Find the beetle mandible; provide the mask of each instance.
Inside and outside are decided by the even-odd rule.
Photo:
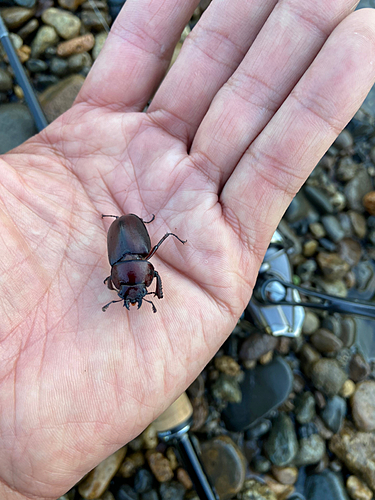
[[[121,300],[114,300],[102,307],[104,313],[110,304],[124,300],[124,305],[129,311],[129,305],[138,304],[138,310],[144,300],[151,303],[153,312],[157,312],[153,303],[145,299],[146,295],[152,294],[160,299],[163,298],[162,283],[159,275],[149,260],[168,236],[173,236],[184,244],[187,240],[181,240],[175,233],[166,233],[152,249],[150,237],[145,225],[155,220],[154,214],[151,220],[146,222],[135,214],[130,214],[119,216],[102,214],[102,218],[107,217],[114,217],[115,219],[109,228],[107,238],[108,256],[111,267],[111,275],[104,280],[110,290],[116,290]],[[147,289],[151,284],[156,277],[156,292],[147,292]]]

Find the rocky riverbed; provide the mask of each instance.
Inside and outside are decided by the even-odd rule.
[[[192,432],[197,447],[222,500],[237,498],[241,500],[372,500],[375,490],[375,322],[357,317],[311,311],[307,311],[302,334],[298,339],[276,338],[263,334],[246,316],[241,319],[229,339],[187,391],[194,409]],[[375,293],[375,107],[373,93],[317,166],[289,208],[280,225],[280,231],[293,243],[292,262],[294,283],[343,297],[373,300]],[[51,121],[70,107],[107,37],[106,28],[112,21],[106,0],[9,0],[1,12],[10,31],[13,43],[38,94],[47,117]],[[152,424],[143,434],[115,453],[95,469],[62,499],[142,500],[197,499],[188,475],[178,462],[172,448],[158,441]],[[36,130],[4,53],[0,51],[0,152],[5,152],[33,135]],[[186,35],[196,22],[208,2],[201,2],[175,51],[176,57]],[[371,0],[362,0],[361,6],[371,6]]]

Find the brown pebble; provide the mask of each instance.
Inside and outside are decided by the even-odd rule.
[[[375,215],[375,191],[370,191],[370,192],[366,194],[363,198],[362,202],[367,212],[371,214],[371,215]]]
[[[90,33],[85,35],[74,38],[61,43],[57,47],[57,55],[61,57],[67,57],[73,54],[76,54],[88,51],[92,49],[95,43],[95,37]]]
[[[174,474],[171,467],[169,460],[161,453],[153,451],[147,451],[146,456],[149,466],[157,481],[161,483],[169,481],[173,478]]]
[[[177,468],[179,464],[173,448],[169,447],[166,451],[166,455],[170,463],[171,469],[173,470],[177,469]]]
[[[239,365],[232,357],[225,355],[223,356],[215,357],[214,360],[214,364],[216,369],[225,374],[231,376],[236,376],[240,373],[241,369]]]
[[[143,444],[144,448],[149,449],[153,449],[157,446],[159,441],[155,427],[151,423],[145,430],[141,435],[143,439]]]
[[[180,467],[179,467],[176,474],[177,480],[184,486],[186,490],[191,490],[193,486],[192,482],[189,475],[186,470]]]
[[[142,467],[145,463],[145,459],[143,453],[139,452],[136,452],[126,457],[119,470],[119,473],[122,477],[127,478],[134,476],[138,468]]]
[[[268,364],[272,361],[273,357],[273,351],[268,351],[270,352],[266,353],[259,358],[259,360],[260,364],[264,365]]]
[[[285,355],[289,354],[290,349],[291,345],[292,339],[288,337],[281,336],[279,339],[279,342],[277,347],[277,351],[281,354]]]
[[[357,428],[361,431],[369,432],[375,430],[375,381],[369,380],[370,381],[365,381],[358,384],[355,392],[351,398],[351,403],[353,418]]]
[[[122,447],[116,452],[111,455],[92,470],[80,484],[78,490],[81,496],[85,499],[89,500],[96,499],[104,493],[113,477],[119,469],[126,453],[126,447]]]
[[[315,399],[315,401],[319,409],[321,409],[325,408],[326,404],[326,400],[323,394],[319,391],[315,391],[314,395]]]
[[[352,356],[349,367],[349,376],[354,382],[358,382],[364,380],[369,375],[371,370],[369,365],[362,355],[357,353]]]
[[[333,436],[333,432],[327,428],[322,420],[319,416],[316,416],[313,422],[315,425],[318,431],[318,433],[322,438],[326,440],[331,438]]]
[[[32,33],[39,27],[39,23],[37,19],[33,18],[23,26],[20,29],[17,33],[23,40]]]
[[[25,45],[24,45],[19,49],[17,50],[17,54],[21,62],[21,63],[25,63],[30,57],[31,53],[31,49],[29,46]]]
[[[7,7],[1,10],[1,14],[4,22],[9,29],[12,30],[18,28],[31,18],[35,13],[35,9],[32,9],[15,6],[16,7]]]
[[[295,489],[293,485],[286,485],[282,484],[277,481],[271,476],[267,474],[264,476],[264,480],[272,492],[276,495],[277,499],[278,500],[284,500],[288,498],[294,491],[294,489]],[[264,496],[262,497],[259,498],[268,498]]]
[[[339,351],[343,346],[343,342],[327,329],[321,328],[311,335],[310,340],[311,342],[317,350],[323,353],[333,353]]]

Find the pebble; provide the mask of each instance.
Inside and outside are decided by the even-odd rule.
[[[282,484],[277,481],[271,476],[266,474],[263,478],[269,488],[276,496],[278,500],[283,500],[290,497],[290,494],[294,492],[294,486],[292,485],[286,485]]]
[[[95,43],[94,47],[92,51],[92,56],[94,60],[96,60],[100,52],[103,47],[108,35],[107,34],[106,32],[102,32],[95,36]]]
[[[346,401],[336,394],[333,398],[328,398],[325,407],[321,413],[321,417],[323,421],[330,430],[335,434],[341,429],[347,409]]]
[[[343,278],[350,269],[349,264],[346,262],[336,253],[319,252],[317,256],[317,260],[318,264],[324,275],[326,280],[332,282]]]
[[[68,57],[74,54],[90,51],[93,47],[95,43],[95,37],[90,33],[85,35],[74,38],[60,43],[57,47],[57,55],[61,57]]]
[[[375,491],[375,433],[371,432],[358,432],[347,422],[338,434],[335,434],[330,441],[329,446],[330,450],[342,461],[351,472],[366,482],[371,489]]]
[[[357,428],[361,431],[369,432],[375,430],[375,381],[369,380],[370,381],[365,381],[358,384],[355,392],[351,399],[351,403],[353,418]]]
[[[224,355],[225,356],[216,357],[214,358],[214,362],[215,368],[226,375],[234,377],[240,374],[241,370],[240,366],[239,365],[232,357]]]
[[[341,369],[336,360],[323,358],[317,361],[313,366],[311,372],[311,378],[313,383],[317,389],[323,392],[326,396],[331,397],[339,393],[339,392],[347,378],[346,373]]]
[[[355,384],[352,380],[348,379],[344,384],[341,389],[339,393],[343,398],[348,398],[352,396],[353,393],[354,395],[355,389]]]
[[[360,213],[357,212],[353,210],[347,212],[350,218],[355,235],[360,239],[363,239],[366,235],[367,231],[366,220],[364,216]]]
[[[295,400],[295,410],[296,420],[301,424],[305,424],[312,421],[316,414],[315,409],[315,400],[313,394],[310,392],[305,392],[298,396]]]
[[[307,343],[305,343],[302,347],[299,352],[301,363],[301,367],[304,372],[307,376],[311,376],[311,370],[313,366],[321,357],[318,351],[314,347]]]
[[[243,490],[239,493],[237,498],[240,500],[278,500],[275,494],[267,485],[260,482],[255,479],[247,479],[244,484]]]
[[[366,194],[363,198],[363,205],[367,212],[371,214],[371,215],[375,215],[375,191],[370,191],[370,192]]]
[[[159,441],[156,429],[154,425],[150,424],[143,432],[141,435],[142,437],[143,443],[143,447],[149,450],[154,450],[157,446]]]
[[[281,467],[273,466],[272,469],[272,473],[276,480],[282,484],[287,485],[293,485],[297,481],[298,475],[298,470],[297,468],[293,466],[285,467]]]
[[[348,477],[346,484],[347,489],[350,496],[354,500],[372,500],[373,494],[366,484],[357,477],[353,475]]]
[[[0,91],[2,92],[6,92],[12,89],[13,85],[13,80],[9,73],[5,70],[1,68],[0,69]]]
[[[183,485],[186,490],[190,490],[193,488],[193,484],[187,471],[181,467],[180,466],[177,470],[176,475],[177,480]]]
[[[351,267],[357,265],[360,260],[362,253],[361,245],[356,241],[350,238],[345,238],[340,241],[338,248],[338,252],[341,258],[347,262]]]
[[[322,287],[323,291],[331,295],[332,295],[345,298],[347,296],[348,292],[347,288],[343,280],[339,279],[332,281],[329,280],[324,278],[325,279],[316,279],[316,283],[320,285]]]
[[[20,37],[24,40],[39,27],[39,23],[37,19],[33,18],[23,26],[21,27],[17,33]]]
[[[310,341],[315,348],[320,352],[325,353],[334,353],[340,350],[343,346],[342,341],[331,332],[325,328],[321,328],[314,333],[310,338]]]
[[[228,500],[235,496],[242,488],[244,484],[247,464],[245,458],[236,444],[227,436],[221,436],[202,443],[201,448],[201,459],[205,468],[206,472],[215,488],[221,500]]]
[[[320,321],[319,316],[315,313],[311,311],[307,310],[305,314],[305,317],[302,329],[302,333],[305,335],[310,335],[312,334],[319,329],[320,325]]]
[[[172,482],[167,482],[160,485],[159,491],[161,500],[183,500],[185,493],[185,489],[182,484],[176,481],[170,481]]]
[[[88,52],[84,52],[79,54],[74,54],[67,59],[68,65],[68,67],[71,72],[75,72],[77,73],[83,69],[85,67],[90,67],[92,62],[91,57],[88,53]]]
[[[345,237],[345,232],[341,226],[340,222],[336,216],[332,215],[326,215],[321,218],[321,220],[328,236],[335,244]]]
[[[105,22],[108,26],[111,22],[111,18],[107,12],[100,10],[102,18],[99,17],[96,12],[88,10],[82,10],[81,15],[82,24],[83,24],[87,30],[91,31],[93,30],[98,31],[103,30],[103,25]]]
[[[327,469],[320,473],[309,475],[306,480],[305,487],[305,495],[308,500],[349,500],[345,487],[341,473],[336,473]]]
[[[350,132],[346,129],[344,129],[339,135],[335,141],[334,140],[333,146],[341,150],[342,149],[346,149],[351,147],[354,145],[354,141],[352,136]]]
[[[16,29],[20,27],[34,15],[34,11],[35,10],[21,7],[7,7],[1,10],[1,14],[4,21],[9,30]]]
[[[352,356],[349,366],[349,377],[355,382],[359,382],[367,378],[370,373],[371,369],[369,363],[365,360],[361,354],[357,353]]]
[[[52,26],[56,31],[63,39],[68,40],[76,37],[79,35],[81,24],[81,20],[76,16],[71,13],[64,10],[52,7],[44,11],[42,15],[42,21],[46,24]]]
[[[144,455],[140,452],[136,452],[131,455],[126,457],[119,470],[119,475],[125,478],[129,478],[135,475],[137,469],[143,466],[145,462]]]
[[[298,444],[295,429],[291,419],[287,414],[281,413],[274,421],[270,434],[265,443],[265,450],[272,463],[277,466],[285,466],[292,462],[298,451]]]
[[[313,204],[314,208],[318,209],[322,214],[333,214],[335,210],[333,206],[329,196],[322,190],[318,188],[313,186],[305,185],[303,191],[309,201]],[[316,221],[310,221],[315,223]]]
[[[0,145],[0,154],[3,154],[18,146],[37,133],[37,130],[32,116],[26,105],[19,103],[5,103],[0,106],[0,134],[1,138]]]
[[[27,69],[31,72],[33,73],[37,73],[46,71],[48,69],[48,65],[45,61],[38,59],[29,59],[26,64]]]
[[[348,182],[344,189],[344,193],[347,200],[347,204],[349,208],[358,212],[364,212],[364,207],[362,201],[363,197],[372,190],[372,179],[364,168],[360,168],[355,176],[352,180]]]
[[[68,71],[68,61],[65,59],[57,57],[53,57],[50,62],[50,71],[55,75],[60,77],[66,75]]]
[[[73,75],[51,86],[40,95],[39,99],[44,112],[49,122],[51,122],[70,108],[83,84],[84,78],[79,75]]]
[[[275,349],[278,341],[276,337],[269,335],[256,332],[251,334],[243,343],[240,349],[239,353],[239,357],[241,361],[257,360],[262,356],[270,351]]]
[[[313,236],[318,239],[323,238],[326,236],[326,232],[323,225],[319,222],[316,222],[309,225],[309,228]]]
[[[345,182],[349,181],[354,178],[358,169],[358,164],[353,161],[352,157],[345,157],[341,159],[340,159],[338,163],[338,167],[336,171],[336,176],[338,180]]]
[[[301,466],[315,464],[319,462],[323,457],[326,451],[325,440],[318,434],[313,434],[299,440],[299,449],[297,454],[293,461],[297,466]]]
[[[122,484],[118,490],[116,496],[116,500],[138,500],[139,496],[130,485],[126,484]],[[99,499],[102,500],[102,499],[103,498]]]
[[[126,453],[126,447],[123,447],[103,461],[89,473],[83,481],[79,484],[78,489],[79,492],[82,497],[89,500],[98,498],[104,493],[113,477],[119,469]]]
[[[146,455],[147,460],[150,468],[155,477],[159,483],[163,483],[171,480],[174,476],[174,474],[169,461],[162,453],[155,451],[149,450]]]
[[[159,500],[159,496],[156,490],[151,490],[142,494],[141,495],[141,500]],[[195,499],[190,499],[193,500],[200,500],[197,498]]]
[[[15,33],[10,33],[9,36],[12,42],[13,46],[17,51],[22,47],[23,43],[23,41],[21,37]]]
[[[135,492],[139,493],[143,493],[152,489],[154,479],[150,471],[146,469],[142,468],[137,471],[137,472],[134,478],[134,488]]]
[[[235,403],[240,403],[242,400],[242,393],[238,381],[234,378],[230,376],[225,375],[221,373],[217,381],[211,386],[211,392],[214,398],[219,401]]]
[[[37,58],[43,54],[47,48],[54,45],[58,43],[59,37],[54,28],[50,26],[41,26],[38,30],[34,39],[31,44],[31,55],[33,58]]]
[[[333,432],[327,428],[321,418],[317,416],[314,420],[314,423],[318,432],[318,433],[324,440],[328,440],[329,439],[333,436]]]
[[[257,455],[253,460],[252,464],[255,470],[256,471],[262,474],[266,473],[270,470],[272,465],[270,461],[262,455]]]
[[[79,6],[87,0],[58,0],[58,5],[64,9],[66,9],[72,11],[76,11]]]
[[[306,257],[310,257],[314,255],[317,250],[318,246],[318,242],[315,240],[309,240],[305,242],[303,246],[303,255]]]

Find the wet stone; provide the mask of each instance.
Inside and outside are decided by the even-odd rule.
[[[106,32],[102,32],[95,36],[95,43],[94,47],[92,51],[92,56],[95,61],[100,52],[103,47],[107,37],[108,36]]]
[[[173,478],[174,474],[171,468],[170,464],[168,460],[162,453],[154,451],[150,451],[146,453],[149,466],[152,472],[159,483],[161,483],[169,481]]]
[[[227,436],[221,436],[205,442],[201,446],[201,458],[207,473],[221,500],[228,500],[238,493],[242,488],[244,483],[246,471],[246,461],[240,450],[234,442]]]
[[[274,421],[270,434],[265,444],[265,449],[269,458],[274,465],[281,466],[285,466],[292,462],[298,450],[298,445],[296,433],[292,422],[289,416],[282,412]]]
[[[262,420],[254,426],[249,429],[246,433],[246,436],[249,438],[257,439],[266,434],[271,429],[272,425],[271,421],[266,419],[265,419],[263,420]]]
[[[239,358],[243,361],[256,360],[268,352],[275,349],[278,341],[276,337],[269,335],[256,332],[251,334],[243,343],[240,349]]]
[[[154,480],[152,475],[151,472],[146,469],[139,469],[136,474],[134,478],[134,488],[135,492],[139,493],[143,493],[152,489],[153,483]]]
[[[326,215],[321,218],[321,220],[328,236],[335,244],[345,237],[345,233],[338,219],[333,215]]]
[[[240,374],[241,370],[240,366],[239,365],[232,357],[224,355],[225,356],[216,357],[214,358],[214,362],[215,368],[226,375],[234,377]]]
[[[240,403],[242,399],[242,393],[239,384],[237,380],[224,374],[220,374],[218,380],[212,385],[211,390],[213,397],[219,401],[224,401],[234,403]]]
[[[327,469],[318,474],[314,474],[307,477],[305,485],[305,495],[308,500],[349,500],[343,481],[342,474],[331,471]]]
[[[47,48],[54,45],[58,43],[59,39],[58,35],[53,27],[47,26],[41,26],[38,30],[36,35],[31,45],[31,54],[33,58],[37,58],[44,53]]]
[[[116,500],[138,500],[139,496],[130,485],[126,484],[122,484],[124,485],[121,485],[116,495]]]
[[[375,430],[375,381],[365,381],[358,384],[355,392],[351,399],[351,403],[353,418],[357,428],[361,431],[365,431],[366,432]]]
[[[193,488],[193,484],[186,470],[181,467],[180,466],[177,470],[176,475],[177,480],[183,485],[186,490],[190,490]]]
[[[0,92],[6,92],[12,89],[13,85],[13,80],[9,73],[5,70],[0,68]]]
[[[324,275],[326,279],[332,282],[343,278],[349,270],[349,264],[342,259],[339,255],[335,253],[319,252],[317,256],[317,260],[318,264]]]
[[[260,482],[255,479],[248,479],[245,481],[244,488],[238,496],[238,500],[277,500],[277,497],[273,491],[266,485]]]
[[[58,2],[59,6],[63,8],[71,11],[75,11],[85,0],[58,0]]]
[[[120,467],[126,453],[126,447],[123,447],[102,462],[94,469],[87,476],[79,485],[78,490],[82,497],[89,500],[98,498],[104,493],[113,477]]]
[[[161,484],[159,490],[161,500],[183,500],[186,491],[182,484],[176,481],[173,481]]]
[[[354,145],[354,141],[352,136],[350,132],[346,129],[344,129],[339,135],[333,144],[333,146],[341,150],[342,149],[346,149],[351,147]]]
[[[292,466],[288,467],[281,467],[273,466],[272,469],[272,473],[276,480],[282,484],[288,485],[292,485],[297,481],[298,475],[298,470],[297,468]]]
[[[311,342],[317,350],[323,353],[333,353],[339,351],[343,346],[342,341],[338,338],[331,332],[327,329],[321,328],[314,333],[310,338]]]
[[[316,282],[322,287],[323,291],[327,293],[338,297],[342,297],[344,298],[347,296],[348,292],[347,288],[343,280],[342,279],[338,279],[334,281],[329,280],[324,278],[325,279],[317,279]]]
[[[355,391],[355,387],[356,387],[353,381],[349,379],[344,383],[344,384],[341,389],[339,394],[344,398],[348,398],[352,396],[353,395]]]
[[[33,18],[23,26],[21,27],[17,33],[20,37],[24,40],[32,33],[38,29],[39,25],[39,23],[37,19]]]
[[[321,460],[325,453],[326,448],[324,439],[318,434],[313,434],[309,436],[299,440],[299,450],[296,456],[293,461],[297,466],[309,465],[318,463]]]
[[[358,164],[354,162],[352,158],[350,157],[345,157],[341,159],[340,159],[338,163],[338,167],[336,171],[336,176],[338,180],[345,182],[350,181],[355,176],[358,169]]]
[[[81,23],[80,19],[76,16],[64,10],[55,8],[52,7],[44,11],[42,15],[42,19],[45,24],[52,26],[61,37],[67,40],[78,36],[80,31]]]
[[[302,330],[303,334],[307,335],[311,335],[312,334],[319,329],[320,324],[320,320],[317,314],[311,311],[306,311]]]
[[[252,465],[255,470],[261,474],[267,473],[271,468],[272,465],[270,461],[265,457],[261,455],[255,457],[252,463]]]
[[[351,498],[354,500],[372,500],[373,494],[366,484],[354,475],[348,477],[346,484],[347,489]]]
[[[320,355],[316,349],[306,342],[302,347],[299,352],[301,363],[301,367],[304,372],[310,377],[311,370],[314,364],[320,359]]]
[[[33,73],[37,73],[46,71],[48,68],[48,66],[46,62],[42,60],[38,59],[30,59],[26,62],[26,66],[29,71]]]
[[[346,466],[350,471],[366,482],[371,489],[375,491],[375,457],[374,453],[375,445],[375,433],[371,432],[358,432],[349,424],[345,424],[339,433],[334,435],[331,440],[329,445],[330,449]]]
[[[324,422],[329,429],[335,434],[341,429],[347,409],[346,402],[344,399],[337,395],[332,398],[328,398],[326,405],[324,409],[321,413],[321,417]]]
[[[348,212],[353,228],[355,234],[359,239],[363,239],[366,235],[367,231],[366,220],[364,216],[362,214],[352,210]]]
[[[357,265],[361,257],[362,253],[361,245],[356,241],[350,238],[345,238],[340,241],[338,248],[338,252],[341,258],[348,263],[350,267]]]
[[[350,362],[349,369],[349,377],[355,382],[359,382],[367,378],[370,373],[371,369],[369,363],[365,360],[361,354],[358,353],[353,355]]]
[[[341,369],[336,360],[321,358],[313,366],[311,372],[311,378],[313,383],[317,389],[323,392],[326,396],[331,397],[335,395],[339,392],[347,378],[346,373]]]
[[[349,208],[358,212],[364,212],[364,207],[362,201],[363,197],[372,190],[372,181],[370,177],[365,169],[359,169],[355,177],[345,186],[344,191],[347,200],[348,208]]]
[[[364,207],[369,214],[374,215],[375,215],[375,191],[371,191],[365,195],[363,199],[363,203]]]
[[[2,9],[1,14],[5,24],[11,30],[16,29],[20,27],[34,15],[34,11],[35,10],[21,7],[9,7]]]
[[[323,225],[319,222],[316,222],[309,225],[309,228],[313,236],[318,239],[323,238],[326,236],[326,232]]]
[[[90,31],[94,30],[99,31],[103,30],[103,20],[93,11],[87,10],[83,10],[81,14],[81,19],[84,26]],[[108,26],[111,22],[111,18],[108,13],[102,10],[101,14],[105,22],[106,22]]]
[[[57,57],[53,57],[50,62],[50,71],[55,75],[60,77],[66,75],[68,71],[68,64],[67,60]]]
[[[317,250],[318,246],[318,242],[315,240],[309,240],[305,242],[303,246],[303,255],[307,257],[310,257],[314,255]]]
[[[314,397],[311,392],[305,392],[296,398],[295,403],[295,413],[297,421],[301,424],[309,423],[315,416],[315,401]]]
[[[90,33],[85,35],[77,37],[61,43],[57,47],[57,55],[60,57],[68,57],[74,54],[78,54],[84,52],[90,51],[93,47],[95,42],[94,36]]]

